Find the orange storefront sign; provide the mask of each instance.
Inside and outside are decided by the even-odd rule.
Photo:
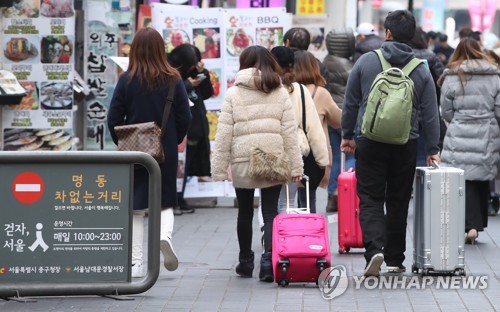
[[[321,14],[325,14],[325,0],[297,0],[296,10],[296,14],[299,15],[306,15]]]

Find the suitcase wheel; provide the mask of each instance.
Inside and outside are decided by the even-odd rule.
[[[412,273],[417,274],[419,272],[418,268],[414,265],[412,265]]]
[[[280,279],[278,282],[279,285],[283,287],[285,287],[289,285],[289,283],[287,279]]]
[[[279,259],[278,266],[281,270],[283,274],[287,272],[287,270],[290,265],[290,264],[289,260],[285,259],[281,259],[280,261]]]
[[[327,260],[323,258],[319,259],[317,259],[316,263],[317,269],[318,267],[319,272],[321,272],[325,269],[326,269],[327,264]]]
[[[464,269],[459,269],[455,271],[455,275],[458,276],[466,276],[465,271]]]
[[[348,247],[341,246],[343,247],[339,247],[338,252],[340,254],[348,253],[350,250],[350,248]]]

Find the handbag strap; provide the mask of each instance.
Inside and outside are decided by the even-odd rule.
[[[165,133],[167,121],[169,116],[173,101],[173,100],[175,93],[175,84],[173,83],[171,84],[170,84],[166,101],[163,114],[161,126],[161,137],[163,137]]]
[[[299,84],[301,93],[302,112],[302,124],[303,130],[306,136],[307,136],[306,119],[306,113],[305,102],[305,98],[304,94],[303,85],[301,84]]]

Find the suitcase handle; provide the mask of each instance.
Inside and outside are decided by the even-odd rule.
[[[342,152],[341,153],[341,173],[347,171],[346,168],[346,153]]]
[[[432,160],[432,164],[433,163],[435,168],[439,169],[440,167],[440,166],[437,162],[436,160]]]
[[[305,189],[306,187],[306,207],[294,208],[290,208],[289,193],[289,189],[288,184],[285,184],[286,194],[286,213],[289,214],[309,214],[310,212],[310,201],[309,178],[306,174],[301,177],[306,181]]]

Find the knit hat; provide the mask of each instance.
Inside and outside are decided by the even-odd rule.
[[[278,63],[282,69],[287,69],[285,68],[293,67],[294,63],[294,52],[290,48],[283,46],[277,46],[273,48],[272,48],[270,52],[272,53],[275,59]]]
[[[327,34],[325,42],[329,54],[340,57],[348,59],[354,55],[355,47],[355,39],[354,34],[352,28],[348,28],[344,29],[333,29]]]

